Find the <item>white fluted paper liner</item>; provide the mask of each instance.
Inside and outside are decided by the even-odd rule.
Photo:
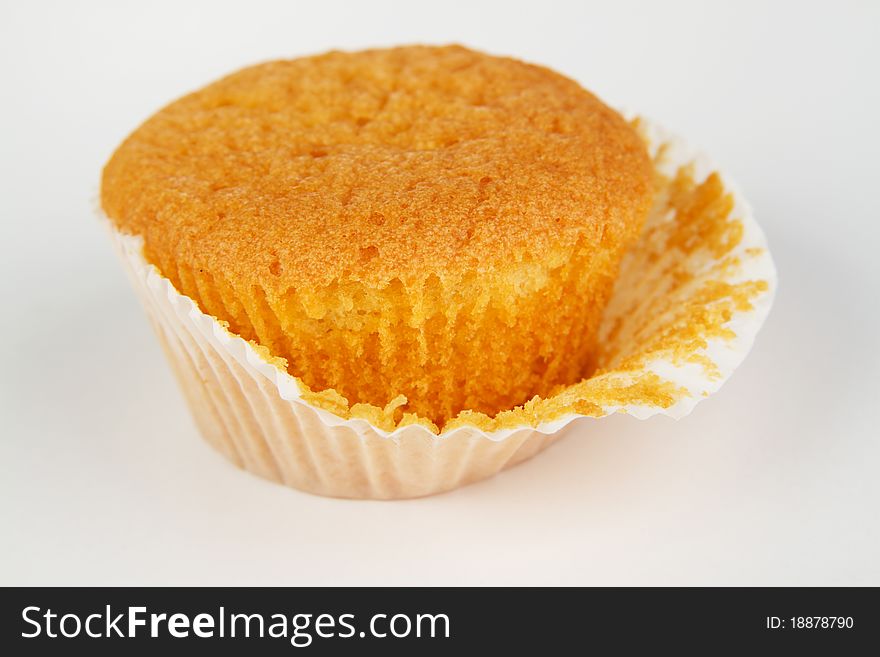
[[[216,319],[205,314],[144,259],[141,238],[110,230],[114,241],[185,394],[199,428],[205,439],[236,465],[261,476],[311,493],[348,498],[403,498],[434,494],[488,477],[535,454],[559,438],[582,413],[569,412],[492,431],[464,422],[438,435],[418,423],[387,431],[359,418],[343,418],[306,401],[296,380],[267,361],[250,343],[229,333]],[[721,254],[692,243],[683,251],[661,244],[634,250],[623,262],[619,280],[604,319],[600,338],[616,347],[593,380],[558,393],[588,402],[590,419],[621,411],[642,419],[661,413],[678,419],[690,412],[699,400],[716,391],[746,355],[771,306],[777,277],[763,235],[741,194],[725,179],[723,188],[733,201],[729,215],[741,225],[736,245]],[[654,339],[683,319],[674,313],[679,304],[695,307],[694,296],[709,285],[735,286],[760,283],[756,291],[727,314],[721,330],[687,342],[672,349]],[[642,120],[640,127],[656,160],[657,171],[670,178],[689,166],[696,182],[715,170],[704,156],[693,152],[683,141]],[[675,211],[660,207],[648,221],[641,241],[655,240],[664,234],[663,225],[679,220]],[[635,399],[627,392],[649,379],[673,392],[661,402]],[[660,345],[632,357],[645,334]],[[675,277],[677,286],[665,285],[664,276]],[[718,300],[709,298],[706,307]]]

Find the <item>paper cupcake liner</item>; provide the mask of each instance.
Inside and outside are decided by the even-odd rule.
[[[228,332],[220,322],[203,312],[144,259],[141,238],[111,230],[113,240],[180,383],[200,431],[211,445],[240,467],[268,479],[311,493],[337,497],[387,499],[423,496],[448,490],[489,477],[532,456],[563,436],[574,419],[623,412],[643,419],[659,413],[679,419],[721,386],[746,355],[772,304],[776,275],[764,238],[746,203],[732,184],[715,174],[707,159],[656,126],[638,119],[638,126],[653,153],[658,177],[658,201],[638,243],[625,258],[599,334],[604,352],[599,371],[590,379],[561,389],[549,399],[537,399],[492,418],[466,411],[436,434],[428,423],[391,427],[368,419],[381,416],[382,410],[322,408],[321,396],[310,392],[254,345]]]

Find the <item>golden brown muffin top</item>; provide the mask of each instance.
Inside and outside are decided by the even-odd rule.
[[[443,276],[537,259],[549,248],[571,246],[582,236],[596,244],[608,230],[619,240],[635,232],[649,202],[652,168],[642,140],[621,117],[573,81],[543,67],[479,53],[463,48],[417,46],[349,53],[338,52],[287,61],[275,61],[243,69],[169,105],[144,123],[120,146],[104,169],[101,194],[103,209],[122,231],[144,235],[147,258],[161,262],[172,257],[243,284],[260,285],[277,295],[301,286],[314,288],[340,280],[358,280],[377,286],[398,278],[406,284],[433,274]]]

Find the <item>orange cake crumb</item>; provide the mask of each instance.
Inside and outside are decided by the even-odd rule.
[[[452,46],[395,48],[276,61],[244,69],[173,103],[142,124],[118,149],[105,168],[100,202],[120,230],[143,236],[146,257],[201,309],[228,323],[231,331],[266,348],[313,391],[357,412],[398,422],[420,417],[442,426],[464,410],[491,416],[588,376],[596,366],[598,325],[624,250],[635,240],[651,202],[654,171],[638,133],[616,113],[576,83],[545,68]]]

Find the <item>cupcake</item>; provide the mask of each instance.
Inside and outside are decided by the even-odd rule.
[[[170,104],[143,124],[117,149],[104,169],[100,202],[206,439],[244,468],[304,490],[346,497],[404,497],[439,492],[492,474],[559,437],[546,427],[571,414],[602,415],[594,393],[620,352],[605,313],[625,254],[631,259],[652,208],[689,199],[706,182],[661,176],[643,126],[630,122],[571,80],[545,68],[456,47],[400,47],[272,62],[244,69]],[[672,407],[684,387],[653,380],[654,389],[630,376],[649,402]],[[737,292],[748,309],[768,289]],[[628,363],[629,376],[648,361]],[[708,341],[707,326],[690,323]]]

